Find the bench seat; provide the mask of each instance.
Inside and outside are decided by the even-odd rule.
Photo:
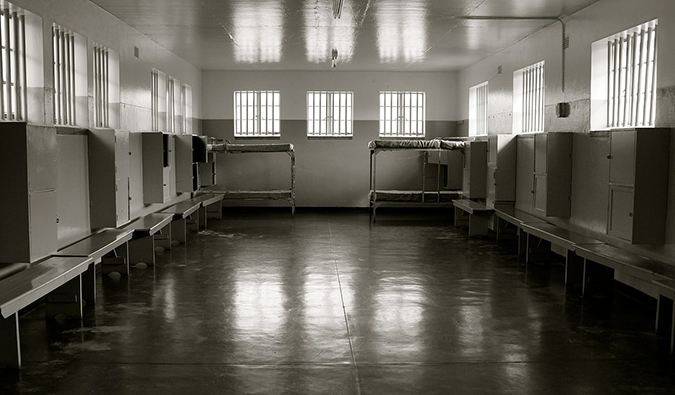
[[[123,275],[128,275],[129,269],[128,243],[131,239],[133,234],[133,230],[127,229],[106,228],[84,239],[56,252],[53,256],[70,257],[87,257],[92,258],[94,263],[101,263],[102,273],[107,274],[113,272],[117,272]],[[96,299],[96,270],[95,265],[92,265],[83,276],[83,298],[89,303],[94,304]]]
[[[215,194],[207,194],[199,195],[187,201],[201,204],[199,211],[199,228],[206,229],[207,225],[207,220],[210,216],[217,219],[222,219],[222,202],[225,196],[224,194],[219,193]]]
[[[129,243],[129,265],[135,265],[139,263],[144,263],[148,265],[155,265],[155,247],[157,246],[166,249],[171,249],[171,224],[173,217],[173,213],[152,213],[139,218],[122,229],[133,230],[133,236]]]
[[[0,263],[0,280],[4,279],[11,276],[28,268],[31,265],[27,263]]]
[[[468,231],[469,237],[474,236],[483,236],[488,234],[488,226],[489,220],[494,210],[485,206],[486,205],[467,199],[456,199],[451,201],[455,207],[454,224],[455,227],[462,226],[468,226]]]
[[[547,223],[546,221],[520,210],[511,207],[509,208],[495,208],[494,222],[493,226],[495,231],[497,241],[508,240],[518,240],[518,256],[526,256],[527,238],[522,230],[522,224],[527,223]]]
[[[46,296],[45,312],[47,317],[54,317],[61,315],[82,319],[82,275],[92,266],[94,259],[90,257],[51,257],[33,264],[28,268],[0,281],[0,366],[17,369],[21,367],[20,341],[19,334],[19,311]]]
[[[187,240],[187,235],[188,227],[198,232],[199,227],[198,220],[198,215],[193,214],[200,209],[202,202],[184,201],[164,210],[163,213],[171,213],[173,216],[173,220],[171,223],[171,234],[172,242],[174,242],[185,244]]]

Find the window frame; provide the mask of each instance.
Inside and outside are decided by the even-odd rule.
[[[307,137],[329,137],[348,138],[353,137],[353,121],[354,95],[352,91],[307,91]],[[325,106],[322,105],[325,96]],[[318,107],[316,100],[319,97]],[[337,132],[335,131],[337,122]],[[336,96],[338,100],[336,104]]]
[[[379,138],[418,138],[423,139],[426,135],[426,92],[420,91],[379,91]],[[412,125],[415,125],[417,132],[413,133],[406,133],[406,126],[412,131]],[[409,114],[411,118],[406,120],[405,113],[407,108],[411,108]],[[406,98],[410,98],[410,105],[406,106]],[[415,120],[412,119],[413,111],[413,107],[415,110]],[[415,103],[413,106],[412,99],[415,96]],[[421,106],[419,103],[421,98]]]
[[[487,116],[489,93],[489,88],[488,81],[472,86],[469,90],[469,136],[479,136],[488,134]]]
[[[2,38],[0,45],[1,58],[0,63],[0,117],[2,121],[25,121],[27,117],[27,93],[26,24],[26,18],[23,12],[5,4],[0,9],[0,25],[3,30]]]
[[[543,132],[545,129],[545,100],[546,94],[545,71],[545,61],[541,61],[513,72],[513,129],[517,134],[524,133],[532,133]]]
[[[239,90],[233,92],[234,126],[234,138],[279,138],[281,135],[280,130],[281,94],[279,90]],[[264,120],[262,116],[263,112],[266,116]],[[245,103],[242,99],[245,95]]]

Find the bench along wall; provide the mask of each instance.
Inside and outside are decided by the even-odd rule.
[[[205,71],[202,84],[204,88],[204,112],[203,131],[205,135],[228,139],[233,142],[248,142],[259,143],[280,141],[293,143],[296,150],[297,205],[317,207],[367,207],[369,186],[369,152],[366,143],[379,137],[379,90],[426,91],[426,138],[456,135],[456,73],[327,72],[249,72]],[[218,188],[238,189],[287,189],[289,184],[288,158],[285,154],[265,155],[222,155],[218,157]],[[281,94],[281,136],[280,140],[250,139],[234,139],[233,94],[234,90],[279,90]],[[311,90],[345,90],[354,92],[354,138],[308,138],[306,124],[306,93]],[[421,156],[417,153],[388,153],[378,158],[378,188],[403,189],[421,189]]]
[[[468,99],[470,86],[489,80],[488,122],[490,133],[512,133],[513,71],[545,60],[546,98],[545,130],[549,132],[574,132],[573,139],[571,214],[568,218],[548,218],[552,221],[567,227],[655,257],[675,261],[675,161],[671,160],[669,168],[668,213],[666,223],[665,246],[633,246],[619,238],[607,236],[610,169],[610,136],[606,133],[590,133],[591,43],[653,19],[659,19],[659,43],[657,89],[657,127],[675,127],[675,109],[672,99],[675,88],[675,71],[671,66],[675,56],[669,45],[675,35],[675,3],[667,0],[651,0],[645,3],[626,0],[602,0],[564,20],[570,44],[566,52],[565,90],[562,84],[562,26],[557,22],[514,45],[460,72],[459,87],[459,112],[462,119],[468,118]],[[572,112],[568,118],[556,118],[554,105],[559,102],[570,102]],[[530,208],[531,194],[521,192],[517,196],[516,207]],[[522,167],[527,153],[518,152],[518,165]],[[671,138],[670,158],[675,158],[674,145]],[[502,66],[503,74],[497,75],[497,66]]]

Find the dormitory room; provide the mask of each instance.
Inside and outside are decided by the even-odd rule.
[[[675,0],[0,0],[0,394],[675,394]]]

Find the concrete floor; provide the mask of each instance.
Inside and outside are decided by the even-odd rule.
[[[667,340],[653,334],[654,306],[644,305],[618,292],[609,298],[585,300],[565,292],[562,265],[526,265],[514,255],[514,245],[497,245],[491,240],[468,240],[463,229],[453,229],[447,213],[419,211],[411,215],[380,210],[376,226],[370,227],[366,211],[302,211],[293,220],[288,211],[227,211],[225,220],[210,222],[209,230],[191,236],[188,244],[160,254],[156,268],[134,269],[128,279],[101,278],[96,308],[87,308],[84,322],[45,322],[41,307],[23,316],[20,321],[24,367],[20,372],[0,371],[0,393],[101,394],[605,394],[675,394],[675,365],[667,353]]]

